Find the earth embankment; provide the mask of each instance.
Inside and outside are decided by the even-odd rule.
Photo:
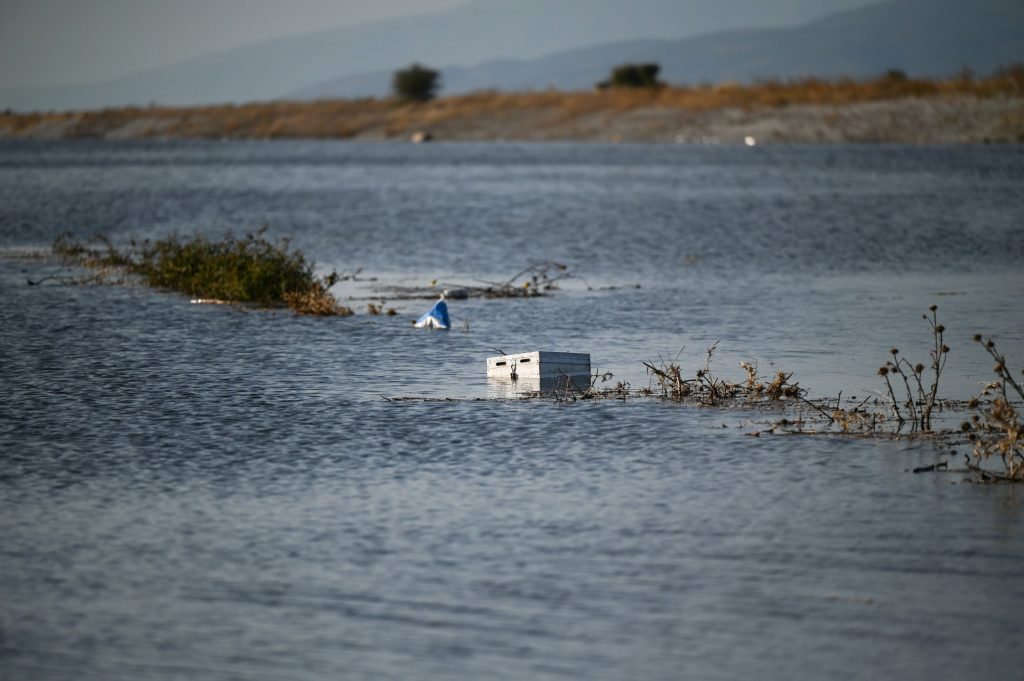
[[[627,91],[502,93],[483,92],[420,103],[406,103],[388,99],[288,101],[201,107],[131,107],[90,111],[19,113],[0,113],[0,139],[250,139],[305,138],[372,140],[407,140],[415,137],[447,141],[570,141],[684,143],[740,143],[751,137],[759,143],[818,143],[841,142],[931,144],[1024,142],[1024,79],[959,83],[929,81],[842,83],[808,81],[801,83]]]

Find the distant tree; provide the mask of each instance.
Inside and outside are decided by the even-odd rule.
[[[439,72],[415,63],[406,68],[395,72],[392,81],[392,89],[395,96],[406,101],[428,101],[434,98],[439,87]]]
[[[624,64],[614,67],[608,79],[597,84],[600,89],[613,88],[655,88],[660,87],[664,84],[657,79],[661,67],[656,63],[645,63],[641,64]]]
[[[885,73],[883,77],[884,80],[894,83],[899,83],[906,82],[908,79],[906,72],[898,68],[890,68]]]

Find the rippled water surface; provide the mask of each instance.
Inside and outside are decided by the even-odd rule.
[[[307,143],[117,143],[0,144],[0,679],[493,679],[1012,678],[1019,674],[1024,615],[1024,496],[1015,487],[964,485],[962,475],[911,475],[907,469],[945,459],[949,453],[920,442],[748,436],[765,414],[637,401],[570,402],[489,399],[483,360],[494,353],[542,349],[590,352],[596,367],[638,388],[648,383],[641,361],[677,356],[687,372],[702,365],[704,347],[719,340],[715,367],[736,379],[740,360],[756,360],[764,373],[785,369],[814,395],[872,395],[890,345],[926,362],[929,334],[921,313],[936,303],[952,350],[941,393],[966,398],[990,377],[990,361],[969,342],[975,331],[993,335],[1017,367],[1024,363],[1024,153],[1018,148],[785,147],[756,149],[586,145],[371,145]],[[135,287],[28,286],[58,267],[19,255],[66,233],[127,239],[256,229],[265,223],[270,237],[288,237],[325,270],[363,268],[364,283],[345,289],[358,316],[330,320],[191,304],[182,296]],[[456,332],[422,332],[408,323],[429,303],[395,300],[396,318],[362,313],[374,286],[503,280],[534,260],[563,260],[575,275],[553,296],[527,300],[451,301]],[[430,401],[385,401],[381,396],[426,396]]]

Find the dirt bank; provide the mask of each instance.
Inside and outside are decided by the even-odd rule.
[[[814,85],[721,86],[701,89],[666,89],[657,91],[500,93],[484,92],[418,104],[372,99],[351,101],[277,102],[190,108],[126,108],[84,112],[0,114],[0,138],[45,139],[233,139],[312,138],[371,140],[408,140],[418,133],[428,133],[436,140],[575,141],[689,143],[741,143],[749,136],[762,143],[872,142],[922,144],[1024,142],[1024,92],[1017,87],[983,88],[979,86],[953,88],[925,82],[931,88],[881,87],[877,83],[823,84]]]

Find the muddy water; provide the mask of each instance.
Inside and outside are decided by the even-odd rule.
[[[756,360],[763,372],[786,369],[815,395],[870,395],[890,345],[926,361],[929,338],[921,313],[936,302],[952,349],[941,393],[966,398],[989,378],[990,364],[969,342],[975,331],[993,334],[1010,357],[1024,361],[1024,317],[1020,314],[1024,154],[1013,148],[794,147],[757,149],[562,145],[133,144],[64,143],[0,145],[0,438],[0,677],[13,679],[800,678],[1005,678],[1016,673],[1024,596],[1019,577],[1024,541],[1020,490],[962,484],[962,476],[921,476],[905,471],[949,455],[917,442],[748,437],[763,415],[638,401],[585,403],[489,400],[484,361],[489,354],[539,349],[591,352],[595,367],[637,387],[648,384],[641,361],[678,356],[686,371],[702,365],[705,346],[718,341],[717,368],[737,379],[739,360]],[[329,268],[362,269],[366,281],[344,290],[360,311],[376,285],[501,280],[532,260],[559,259],[577,276],[543,299],[451,302],[455,333],[421,332],[408,323],[427,303],[394,300],[399,316],[314,319],[193,305],[179,296],[136,288],[26,285],[54,271],[52,264],[9,257],[13,251],[45,247],[62,231],[119,239],[255,228],[265,223]],[[397,395],[460,400],[388,402]]]

